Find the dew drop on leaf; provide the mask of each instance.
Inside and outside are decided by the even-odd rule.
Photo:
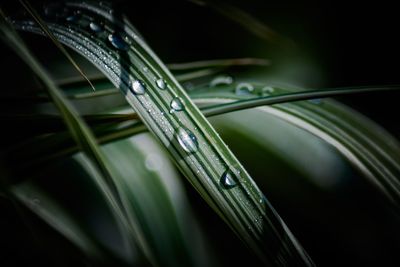
[[[209,85],[210,87],[214,87],[224,85],[228,85],[232,83],[233,82],[233,78],[231,76],[227,76],[226,75],[222,76],[218,76],[216,77],[211,81]]]
[[[274,93],[274,89],[273,88],[269,86],[266,86],[262,88],[261,91],[261,96],[268,96]]]
[[[144,83],[140,80],[135,80],[131,79],[130,81],[129,88],[131,92],[137,95],[141,95],[145,93],[145,88],[146,88]]]
[[[235,91],[236,95],[247,95],[252,94],[253,90],[254,92],[254,86],[249,83],[239,83],[236,87]]]
[[[182,128],[179,128],[177,134],[177,139],[180,145],[185,151],[189,153],[193,153],[197,151],[198,149],[198,142],[196,137],[190,130]]]
[[[182,101],[179,97],[175,97],[175,98],[171,100],[170,106],[171,108],[171,112],[169,113],[172,113],[176,111],[180,111],[184,110],[184,105]]]
[[[237,187],[237,183],[232,172],[228,169],[222,174],[220,181],[221,186],[225,189],[230,189],[235,187],[236,185]]]
[[[158,88],[163,90],[166,89],[166,84],[165,80],[160,78],[160,79],[157,80],[156,83],[158,87]]]
[[[102,32],[103,30],[102,25],[101,27],[98,23],[94,22],[90,22],[89,26],[92,31],[96,33]]]
[[[71,15],[67,17],[66,16],[66,21],[71,22],[77,22],[79,20],[78,15],[77,15],[73,14],[75,15]]]
[[[108,39],[112,45],[113,46],[118,49],[121,50],[125,51],[128,50],[129,46],[127,42],[117,33],[113,33],[108,36]]]
[[[309,101],[309,102],[314,104],[319,105],[322,103],[322,99],[311,99],[307,101]]]

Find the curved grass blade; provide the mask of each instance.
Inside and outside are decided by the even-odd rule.
[[[71,3],[67,6],[77,8],[89,16],[92,12],[104,18],[106,35],[102,38],[94,36],[87,28],[78,27],[73,23],[62,23],[52,22],[47,24],[56,37],[63,43],[79,52],[95,64],[125,95],[127,100],[136,111],[146,125],[167,148],[181,170],[208,203],[228,224],[250,249],[266,262],[278,265],[292,264],[301,265],[312,265],[311,261],[297,241],[254,183],[248,174],[194,105],[178,83],[149,48],[132,29],[125,27],[120,28],[121,23],[115,23],[118,19],[105,8],[84,3]],[[170,113],[170,102],[177,98],[184,103],[184,110]],[[42,33],[35,26],[19,23],[20,27],[33,32]],[[229,188],[224,187],[227,178],[236,181],[236,186]],[[147,67],[147,72],[142,70]]]
[[[101,250],[94,240],[93,240],[82,230],[81,226],[76,223],[67,212],[54,201],[45,193],[30,183],[26,183],[22,185],[12,187],[11,191],[14,197],[24,204],[52,227],[62,234],[73,243],[77,246],[87,255],[100,260],[102,256]]]

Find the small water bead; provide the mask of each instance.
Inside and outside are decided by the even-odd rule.
[[[129,45],[126,41],[121,35],[117,33],[113,33],[108,36],[108,39],[112,45],[113,46],[118,49],[121,50],[126,51],[129,49]]]
[[[175,97],[175,98],[171,100],[170,105],[171,109],[170,113],[172,113],[176,111],[180,111],[184,110],[184,105],[182,101],[179,97]]]
[[[222,174],[220,181],[221,186],[225,189],[229,189],[233,188],[237,186],[237,182],[236,181],[233,173],[228,169]]]
[[[233,82],[233,78],[230,76],[225,75],[223,76],[218,76],[213,79],[208,86],[213,87],[224,85],[228,85],[232,83]]]
[[[140,80],[135,80],[131,79],[129,83],[129,90],[133,93],[137,95],[141,95],[145,93],[146,87],[144,83]]]
[[[322,103],[322,99],[311,99],[307,101],[309,101],[309,102],[314,104],[319,105]]]
[[[269,86],[266,86],[261,89],[261,94],[262,96],[266,96],[270,95],[274,93],[274,88],[273,88]]]
[[[102,26],[99,24],[95,22],[90,22],[89,26],[92,31],[96,33],[99,33],[103,31],[104,30]]]
[[[66,16],[66,21],[71,22],[77,22],[79,19],[78,15],[74,14],[75,15],[71,15],[67,17]]]
[[[156,83],[157,87],[162,90],[166,89],[166,83],[164,79],[161,78],[157,80]]]
[[[240,83],[236,86],[235,93],[237,95],[248,95],[253,93],[254,89],[253,85],[252,85],[249,83],[248,83],[242,82],[244,83]]]
[[[144,66],[146,67],[141,68],[143,69],[143,72],[147,73],[149,71],[148,67]]]
[[[180,145],[183,149],[184,150],[189,153],[193,153],[197,151],[198,149],[198,142],[196,137],[190,130],[183,128],[179,128],[177,132],[177,139]]]

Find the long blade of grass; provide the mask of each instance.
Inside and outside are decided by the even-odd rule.
[[[296,101],[318,99],[322,98],[342,96],[356,94],[368,93],[375,92],[375,93],[388,91],[395,90],[399,90],[400,86],[396,85],[390,86],[370,86],[347,88],[329,88],[318,90],[309,90],[305,91],[293,92],[288,93],[279,95],[251,98],[229,103],[216,105],[217,106],[210,106],[203,109],[203,113],[207,116],[211,116],[240,110],[245,109],[252,108],[265,105],[270,105],[275,104],[292,102]]]
[[[231,59],[218,59],[199,61],[180,63],[170,63],[166,65],[170,71],[185,71],[189,70],[205,68],[220,67],[247,66],[266,66],[271,65],[269,61],[265,59],[255,58],[235,58]]]
[[[125,27],[120,28],[115,22],[119,19],[101,6],[72,2],[68,6],[78,8],[89,15],[93,12],[103,17],[107,24],[107,40],[93,36],[88,29],[80,28],[73,24],[61,25],[56,22],[49,24],[49,28],[58,39],[86,57],[102,70],[107,77],[125,94],[127,100],[136,111],[146,125],[168,149],[178,166],[207,202],[228,224],[253,252],[266,262],[282,265],[289,264],[312,265],[311,261],[282,220],[263,195],[248,174],[193,103],[177,82],[162,63],[132,29]],[[177,98],[182,102],[185,108],[180,112],[170,112],[170,102]],[[233,179],[237,185],[230,188],[223,187],[227,179]],[[34,26],[23,27],[33,32],[42,33]],[[160,79],[164,80],[165,85],[161,85]]]

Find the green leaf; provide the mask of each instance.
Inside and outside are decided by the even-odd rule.
[[[88,30],[73,23],[52,23],[48,25],[54,35],[61,42],[80,53],[95,64],[115,85],[121,89],[128,101],[151,132],[164,144],[179,167],[192,184],[208,203],[247,245],[254,252],[264,261],[281,265],[289,264],[308,265],[313,264],[305,252],[255,184],[251,178],[190,99],[179,84],[134,30],[125,26],[104,7],[90,5],[86,3],[70,3],[69,6],[80,10],[90,17],[93,11],[104,18],[105,28],[105,35],[96,37]],[[171,101],[177,97],[183,102],[184,110],[170,113]],[[41,34],[40,30],[28,23],[20,22],[17,27]],[[238,186],[225,188],[226,179],[233,179]],[[159,85],[159,79],[165,81],[165,88]]]

